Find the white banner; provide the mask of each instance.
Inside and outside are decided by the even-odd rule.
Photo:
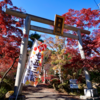
[[[38,79],[40,71],[41,67],[40,67],[42,62],[43,56],[43,52],[46,48],[46,45],[41,43],[40,45],[39,43],[36,39],[34,45],[32,48],[32,49],[28,63],[26,69],[23,80],[23,84],[28,84],[36,86],[38,82],[39,77]]]

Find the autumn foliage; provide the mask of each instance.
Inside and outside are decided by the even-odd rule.
[[[67,78],[67,75],[71,73],[72,74],[77,73],[84,67],[88,67],[86,68],[90,70],[88,71],[99,71],[100,73],[100,62],[99,64],[100,58],[100,11],[96,10],[91,10],[91,8],[86,9],[84,8],[81,10],[79,10],[69,9],[68,12],[62,15],[63,16],[65,17],[65,21],[64,24],[65,24],[76,27],[83,29],[88,30],[90,31],[90,35],[87,35],[83,33],[81,33],[83,44],[83,49],[85,53],[86,59],[84,60],[82,60],[80,54],[78,46],[78,41],[74,39],[69,38],[65,38],[61,40],[57,40],[55,36],[54,38],[52,37],[46,38],[46,41],[43,41],[47,43],[49,48],[53,51],[49,59],[52,64],[52,61],[54,66],[58,64],[56,61],[60,62],[61,60],[62,64],[60,64],[60,66],[62,70],[62,76],[66,76],[62,78]],[[76,35],[78,34],[74,31],[69,30],[65,29],[64,28],[64,32],[69,33]],[[63,53],[59,52],[59,46],[63,46],[65,52]],[[64,58],[58,59],[57,55],[58,57],[60,54],[65,56],[67,59]],[[61,42],[65,39],[65,45]],[[64,59],[65,62],[62,61]],[[53,56],[53,61],[52,59]],[[45,35],[44,37],[46,37]],[[61,38],[60,36],[59,38]],[[58,50],[58,54],[57,52]],[[80,77],[82,77],[81,75]]]
[[[6,70],[12,65],[14,58],[19,56],[19,52],[20,48],[19,48],[21,43],[21,39],[23,35],[22,30],[20,28],[22,27],[23,23],[23,19],[19,18],[18,18],[14,16],[9,15],[4,12],[4,9],[8,7],[11,9],[19,11],[23,11],[22,10],[21,8],[17,8],[15,5],[14,7],[11,0],[4,0],[0,1],[0,72],[4,71],[3,72]],[[17,59],[15,65],[14,63],[15,68],[17,65],[18,59]]]
[[[80,69],[85,66],[86,67],[91,70],[96,69],[100,71],[99,60],[100,62],[100,11],[98,10],[91,10],[91,8],[86,9],[84,8],[81,10],[79,10],[69,9],[68,12],[62,15],[63,16],[65,17],[65,24],[69,25],[83,29],[89,30],[91,32],[90,35],[87,35],[83,33],[81,33],[82,36],[83,46],[86,58],[84,62],[83,61],[80,56],[79,50],[78,47],[78,41],[70,38],[64,38],[57,44],[55,40],[51,37],[46,41],[49,47],[51,47],[52,51],[57,53],[52,53],[53,57],[55,57],[53,60],[55,64],[55,61],[59,63],[64,68],[74,68],[74,71],[77,71],[77,69]],[[3,0],[1,1],[0,2],[0,72],[3,72],[9,68],[12,64],[14,60],[14,58],[19,56],[19,52],[20,48],[21,40],[23,36],[23,34],[21,28],[23,26],[23,22],[24,20],[20,18],[18,18],[14,16],[9,15],[4,12],[4,9],[8,7],[11,9],[19,11],[23,11],[22,9],[15,6],[13,6],[13,4],[11,0]],[[63,64],[58,62],[55,55],[59,55],[58,58],[60,57],[61,58],[60,61],[63,60],[63,56],[64,54],[68,56],[66,57],[71,59],[67,60],[69,61],[69,64],[66,60],[66,65],[64,61]],[[64,29],[65,33],[70,32],[70,33],[75,35],[77,34],[74,30],[73,32],[69,30]],[[18,59],[17,59],[14,65],[15,69],[17,66]],[[63,48],[64,48],[64,52],[60,54],[59,52],[63,50]],[[27,38],[27,35],[24,35],[25,38]],[[64,44],[65,42],[65,46]],[[62,47],[63,45],[64,47]],[[54,60],[55,58],[56,60]]]
[[[85,62],[85,66],[89,68],[89,69],[93,69],[94,67],[95,66],[96,69],[97,67],[95,65],[97,65],[100,60],[99,61],[100,57],[100,29],[100,11],[98,10],[91,10],[91,8],[85,9],[84,7],[83,9],[78,11],[78,10],[71,9],[70,8],[68,12],[62,15],[63,16],[65,17],[65,24],[66,24],[76,27],[83,29],[88,30],[91,32],[90,35],[87,35],[83,33],[81,33],[82,37],[83,45],[86,58]],[[78,41],[73,39],[67,38],[67,46],[66,53],[71,53],[70,57],[71,56],[72,56],[71,63],[70,64],[66,64],[64,67],[66,66],[67,68],[68,66],[71,67],[80,68],[84,67],[84,63],[82,63],[82,61],[80,57],[78,46]],[[74,32],[70,32],[75,35],[78,33]],[[69,30],[63,30],[66,32],[71,31]],[[72,55],[74,52],[75,54],[73,56]]]

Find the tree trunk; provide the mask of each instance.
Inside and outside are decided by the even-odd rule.
[[[15,62],[18,57],[16,57],[13,62],[12,66],[6,71],[1,80],[0,84],[1,86],[1,84],[3,81],[3,80],[9,72],[13,66]]]

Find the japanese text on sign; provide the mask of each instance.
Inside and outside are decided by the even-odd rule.
[[[53,32],[54,34],[63,35],[64,22],[64,19],[66,19],[62,16],[56,15],[54,25],[54,31]]]

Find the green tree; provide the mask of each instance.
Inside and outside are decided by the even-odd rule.
[[[41,38],[41,34],[40,36],[36,31],[35,33],[33,33],[29,35],[28,48],[31,48],[35,40],[36,39],[42,42],[43,42],[43,40],[39,38]]]

